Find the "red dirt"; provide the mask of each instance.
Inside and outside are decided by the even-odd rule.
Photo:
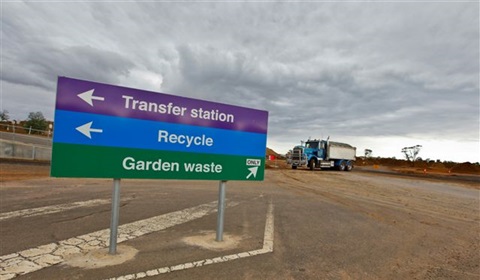
[[[0,182],[14,181],[19,180],[25,180],[39,178],[44,178],[49,176],[50,170],[50,165],[41,164],[23,163],[12,163],[0,162]]]

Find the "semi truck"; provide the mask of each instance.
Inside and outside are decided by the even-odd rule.
[[[356,147],[343,143],[330,141],[327,137],[327,140],[307,140],[304,145],[295,146],[292,151],[288,163],[292,165],[292,169],[296,169],[299,167],[305,166],[312,170],[316,168],[334,168],[341,171],[349,171],[353,170],[356,153]]]

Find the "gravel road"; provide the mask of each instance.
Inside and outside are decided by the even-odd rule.
[[[352,228],[358,228],[343,240],[338,240],[331,251],[349,252],[349,257],[342,264],[349,268],[329,275],[333,278],[346,279],[365,278],[369,274],[373,278],[388,279],[398,278],[405,279],[480,279],[480,220],[479,185],[437,180],[426,180],[415,177],[402,177],[362,172],[343,172],[292,170],[277,170],[271,178],[280,187],[303,196],[339,205],[341,210],[346,210],[353,215],[368,219],[359,225],[350,220]],[[384,226],[383,233],[377,232],[365,235],[373,227]],[[334,238],[326,238],[325,243],[331,243]],[[352,260],[352,254],[360,258]],[[375,267],[371,274],[366,273]],[[345,244],[352,244],[350,248]]]

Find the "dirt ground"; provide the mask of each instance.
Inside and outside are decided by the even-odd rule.
[[[10,181],[31,179],[48,177],[50,172],[50,165],[47,163],[36,162],[34,163],[23,162],[7,161],[0,161],[0,182],[5,182]]]
[[[367,164],[360,162],[355,166],[355,170],[383,173],[383,174],[387,173],[393,175],[397,175],[410,176],[419,178],[444,180],[461,182],[463,183],[467,183],[469,187],[480,189],[480,173],[477,167],[471,164],[457,164],[452,168],[448,168],[441,163],[430,164],[428,167],[423,167],[419,166],[415,167],[407,166],[403,166],[397,162],[395,163],[386,165],[376,164]],[[291,166],[287,164],[285,160],[266,160],[266,168],[279,170],[286,169],[291,169]]]
[[[442,164],[435,164],[427,168],[417,167],[391,166],[375,165],[357,166],[356,169],[363,170],[396,173],[406,175],[427,175],[431,177],[435,177],[440,179],[445,178],[462,180],[463,176],[467,175],[478,176],[478,180],[473,179],[474,184],[470,185],[480,190],[480,185],[476,183],[480,182],[480,175],[475,168],[470,165],[462,164],[458,164],[456,168],[448,169]],[[47,162],[36,162],[4,160],[0,162],[0,182],[31,179],[48,177],[50,172],[50,164]],[[285,160],[278,159],[276,160],[266,160],[266,168],[279,170],[284,169],[291,169],[291,166],[287,164]]]
[[[354,213],[363,214],[381,224],[388,224],[397,234],[386,235],[378,239],[379,243],[386,242],[395,247],[396,260],[387,267],[382,268],[386,275],[393,272],[405,279],[479,279],[480,250],[479,229],[480,224],[479,195],[479,181],[466,183],[441,180],[428,180],[414,176],[394,176],[370,172],[338,172],[298,170],[277,170],[278,185],[302,193],[309,197],[318,196],[342,205]]]

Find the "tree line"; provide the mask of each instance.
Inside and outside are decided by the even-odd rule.
[[[39,111],[37,112],[29,112],[27,119],[16,123],[11,122],[10,119],[9,112],[6,110],[2,110],[0,113],[0,119],[1,125],[3,129],[8,129],[9,125],[17,125],[31,131],[31,133],[35,133],[38,134],[49,129],[50,122],[44,117],[43,113]]]

